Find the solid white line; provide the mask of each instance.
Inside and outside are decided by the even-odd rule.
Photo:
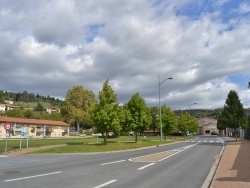
[[[112,180],[110,181],[95,187],[93,188],[100,188],[112,183],[118,181],[116,180]]]
[[[33,178],[45,176],[56,174],[62,173],[62,171],[57,171],[59,172],[55,172],[44,174],[32,176],[19,178],[15,179],[6,180],[3,182],[9,182],[21,180]]]
[[[121,161],[117,161],[106,163],[100,164],[102,165],[106,165],[111,164],[118,163],[126,161],[127,160],[119,160]]]
[[[137,169],[138,170],[142,170],[146,168],[155,164],[156,163],[151,163],[149,164],[148,164],[142,167]]]

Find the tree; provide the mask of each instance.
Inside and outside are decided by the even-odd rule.
[[[63,114],[65,118],[75,121],[77,124],[77,130],[81,129],[80,128],[80,123],[82,122],[86,122],[89,120],[90,114],[91,106],[96,103],[96,100],[93,92],[88,90],[83,89],[83,87],[81,86],[74,86],[74,87],[68,90],[66,95],[65,102],[65,109],[63,110],[64,114]]]
[[[159,113],[159,109],[158,106],[153,106],[155,107],[150,107],[151,117],[152,117],[152,121],[150,125],[150,129],[154,131],[154,135],[155,135],[155,131],[157,128],[157,118]]]
[[[35,111],[43,111],[44,109],[41,103],[39,101],[37,105],[34,110]]]
[[[240,100],[236,91],[232,90],[231,90],[228,95],[223,109],[224,112],[222,114],[221,113],[219,118],[221,119],[220,121],[221,121],[228,127],[234,129],[236,142],[237,142],[237,133],[238,128],[242,127],[243,129],[247,124],[247,119],[246,115],[244,111],[243,105],[241,104]]]
[[[121,130],[121,126],[120,125],[121,121],[120,116],[121,118],[121,109],[117,100],[117,96],[109,84],[108,78],[104,83],[103,85],[103,89],[99,92],[99,102],[95,104],[91,114],[91,123],[97,130],[95,131],[102,133],[104,140],[103,144],[106,145],[107,143],[107,137],[109,132],[113,132],[117,133]]]
[[[197,132],[198,128],[198,124],[196,120],[192,116],[191,117],[189,113],[184,113],[180,114],[180,115],[178,119],[178,128],[183,134],[183,136],[187,136],[188,131],[189,132],[193,132],[191,133]]]
[[[162,108],[162,131],[164,136],[164,140],[166,140],[166,135],[172,133],[170,132],[174,130],[173,129],[177,127],[177,119],[175,115],[175,112],[170,109],[172,108],[165,106],[167,105],[163,105]]]
[[[128,110],[128,113],[126,119],[126,121],[129,127],[135,134],[135,142],[137,142],[137,137],[138,133],[141,133],[148,129],[150,124],[152,120],[151,114],[149,109],[146,104],[145,100],[141,97],[140,96],[138,92],[131,97],[130,101],[126,104],[125,108],[129,109]]]
[[[20,118],[24,118],[24,113],[22,109],[15,109],[11,110],[6,111],[6,113],[5,113],[7,117],[13,117]]]
[[[217,125],[218,131],[219,129],[222,133],[224,130],[224,135],[228,134],[226,132],[226,122],[227,124],[226,120],[225,111],[226,110],[222,109],[219,116],[217,120]]]

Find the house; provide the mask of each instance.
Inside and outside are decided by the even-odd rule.
[[[10,105],[15,103],[11,100],[4,100],[5,105],[6,104],[10,104]]]
[[[4,117],[0,117],[0,138],[6,137],[6,131],[4,127],[7,123],[12,125],[12,129],[11,133],[13,138],[23,136],[44,137],[46,136],[57,137],[67,136],[69,132],[69,124],[66,123],[61,121],[44,120],[38,119],[26,119],[22,118]]]
[[[0,113],[3,112],[5,112],[5,108],[6,108],[5,104],[0,104]]]
[[[6,105],[6,111],[10,110],[19,109],[21,107],[19,106]]]
[[[46,109],[47,113],[52,114],[50,113],[56,112],[60,113],[60,109],[56,107],[50,107]]]
[[[199,129],[198,134],[203,135],[211,135],[213,133],[219,134],[219,130],[217,128],[217,120],[212,118],[204,117],[206,118],[202,118],[198,119],[198,121]]]

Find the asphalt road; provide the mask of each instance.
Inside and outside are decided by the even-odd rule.
[[[99,188],[103,187],[110,188],[167,188],[200,188],[208,175],[217,155],[220,153],[223,145],[221,142],[222,140],[216,136],[202,136],[191,141],[144,149],[137,150],[96,154],[53,155],[31,155],[15,157],[0,157],[0,188],[79,188]]]

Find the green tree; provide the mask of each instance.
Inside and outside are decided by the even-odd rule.
[[[13,117],[20,118],[24,118],[24,111],[21,109],[15,109],[11,110],[6,111],[6,113],[5,113],[7,117]]]
[[[227,133],[226,132],[226,122],[227,124],[226,119],[225,111],[226,110],[222,109],[218,117],[217,121],[217,125],[218,131],[219,129],[222,133],[224,130],[224,135],[225,137]]]
[[[188,131],[189,132],[193,132],[191,133],[197,132],[198,128],[198,124],[196,120],[192,116],[191,117],[189,113],[184,113],[180,114],[180,115],[178,119],[178,128],[183,134],[183,136],[187,136]]]
[[[152,121],[150,110],[147,106],[145,100],[141,97],[140,96],[138,92],[131,97],[130,101],[126,104],[126,108],[128,109],[128,113],[126,119],[127,123],[129,127],[135,134],[135,142],[137,142],[137,137],[138,133],[141,133],[148,129],[150,124]]]
[[[223,109],[225,113],[221,114],[220,114],[222,121],[228,127],[234,129],[235,133],[235,138],[237,143],[237,134],[238,130],[240,127],[245,128],[247,124],[247,119],[246,115],[244,111],[243,105],[241,104],[240,100],[236,91],[232,90],[231,90],[228,95]]]
[[[33,111],[28,109],[29,110],[24,110],[23,114],[24,112],[24,117],[27,118],[31,119],[32,117],[33,119]]]
[[[109,84],[108,78],[103,85],[103,89],[99,92],[99,102],[95,104],[91,114],[91,124],[96,127],[96,131],[102,133],[104,140],[103,144],[106,145],[107,143],[107,136],[109,132],[113,132],[116,133],[120,131],[121,129],[121,109],[117,100],[117,96]]]
[[[164,140],[166,140],[166,135],[171,133],[174,129],[175,128],[177,127],[177,119],[175,115],[175,112],[170,109],[172,108],[165,106],[167,105],[163,105],[162,108],[162,112],[161,110],[162,116],[162,131],[164,136]]]
[[[155,136],[155,132],[159,124],[158,120],[157,122],[159,111],[159,110],[158,106],[152,106],[154,107],[150,107],[151,117],[152,117],[152,121],[150,125],[150,129],[153,130]]]
[[[43,111],[44,109],[41,103],[39,101],[37,105],[34,110],[35,111]]]
[[[83,87],[81,86],[74,86],[74,87],[68,90],[66,95],[65,102],[65,109],[63,110],[64,114],[63,113],[64,117],[68,119],[76,122],[77,126],[77,130],[81,129],[80,128],[80,123],[89,121],[91,106],[96,103],[96,100],[93,92],[88,90],[83,89]]]

